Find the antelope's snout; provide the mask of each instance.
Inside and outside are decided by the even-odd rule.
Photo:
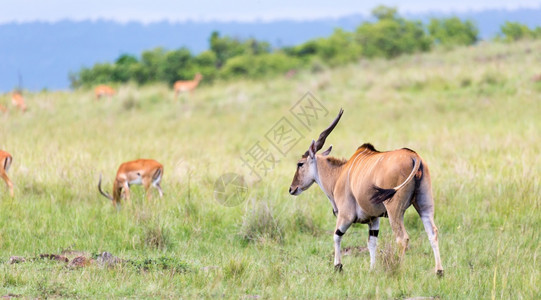
[[[298,195],[299,188],[298,187],[298,186],[294,188],[290,187],[289,189],[289,193],[292,195]]]

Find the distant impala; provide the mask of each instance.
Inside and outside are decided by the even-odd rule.
[[[27,109],[27,105],[26,107],[25,101],[22,95],[19,91],[15,91],[12,95],[12,104],[23,112],[25,112]]]
[[[14,195],[13,189],[13,185],[8,176],[7,177],[7,172],[9,169],[12,162],[12,156],[7,152],[0,150],[0,178],[2,178],[5,182],[9,190],[10,196],[13,197]]]
[[[341,118],[343,109],[330,126],[321,133],[317,141],[313,141],[308,149],[298,162],[296,172],[289,190],[290,195],[298,195],[309,188],[314,182],[318,184],[331,202],[337,221],[334,234],[335,252],[334,266],[338,270],[342,269],[340,245],[342,237],[350,226],[354,223],[368,224],[369,228],[368,248],[370,255],[370,268],[375,266],[377,239],[379,231],[379,217],[388,216],[392,230],[400,247],[400,256],[402,257],[408,245],[409,237],[405,229],[403,219],[406,209],[412,204],[420,216],[432,247],[435,259],[435,271],[437,275],[443,275],[438,242],[438,230],[434,222],[434,204],[430,176],[427,164],[418,154],[407,148],[384,152],[377,151],[371,144],[365,144],[359,147],[349,160],[339,159],[329,156],[333,146],[320,154],[316,154],[323,146],[327,137]]]
[[[178,98],[178,95],[182,92],[191,92],[196,88],[203,77],[200,73],[198,73],[194,76],[194,80],[184,81],[176,81],[174,85],[175,97],[176,98]]]
[[[123,189],[127,201],[130,202],[130,186],[134,184],[139,185],[143,185],[145,189],[147,199],[150,199],[150,192],[148,191],[151,185],[155,187],[158,191],[161,198],[163,194],[160,184],[163,174],[163,165],[156,161],[151,159],[140,159],[131,161],[121,164],[117,172],[113,187],[113,197],[101,189],[101,180],[102,182],[101,173],[98,185],[99,190],[102,195],[113,201],[113,204],[118,207],[122,194]]]
[[[95,95],[97,100],[99,99],[103,96],[112,97],[116,93],[114,89],[107,85],[98,85],[95,89]]]
[[[7,112],[7,108],[1,104],[0,105],[0,112],[4,113]]]

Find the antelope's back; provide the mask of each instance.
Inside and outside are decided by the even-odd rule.
[[[378,151],[370,144],[365,144],[358,148],[354,155],[349,159],[350,165],[346,167],[351,189],[358,201],[366,202],[367,204],[375,191],[374,186],[386,189],[391,189],[399,185],[405,181],[411,173],[415,165],[415,161],[421,159],[417,153],[411,150],[406,148],[383,152]]]

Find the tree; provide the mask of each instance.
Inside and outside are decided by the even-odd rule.
[[[427,27],[431,37],[435,44],[447,47],[467,45],[472,45],[478,41],[478,29],[472,21],[468,20],[463,22],[457,17],[451,17],[453,18],[436,19],[432,19]]]
[[[217,58],[215,53],[211,51],[207,50],[207,51],[202,52],[194,58],[194,64],[197,72],[201,73],[204,77],[204,81],[202,83],[206,83],[211,82],[217,77],[217,73],[216,64]]]
[[[425,30],[421,22],[417,21],[408,21],[398,16],[395,9],[382,6],[378,6],[371,14],[379,20],[373,23],[365,22],[358,27],[355,33],[355,37],[357,41],[362,47],[364,55],[368,57],[382,57],[391,58],[406,53],[412,53],[418,51],[426,51],[430,49],[431,43],[430,38],[426,35]]]
[[[502,37],[504,41],[510,42],[519,40],[532,37],[534,32],[531,31],[528,26],[517,22],[511,22],[507,21],[501,26],[500,30],[501,32],[500,37]]]
[[[390,19],[395,21],[398,17],[397,8],[393,7],[389,7],[382,5],[375,7],[372,11],[372,15],[379,20]]]
[[[144,77],[139,79],[143,82],[147,82],[154,81],[162,79],[161,76],[161,72],[160,68],[164,63],[166,51],[162,48],[155,48],[155,49],[144,51],[141,56],[141,63],[145,71],[141,75]]]
[[[134,70],[138,64],[138,60],[135,56],[127,54],[123,54],[115,61],[114,69],[111,80],[117,82],[126,82],[130,80],[134,79]]]
[[[159,70],[157,78],[160,81],[164,81],[171,85],[176,81],[180,79],[184,80],[192,78],[195,74],[194,70],[194,63],[193,58],[190,51],[186,48],[182,48],[173,51],[169,51],[165,54],[164,58],[159,67]]]
[[[230,59],[226,63],[220,71],[221,78],[249,77],[247,78],[259,78],[273,74],[284,73],[299,66],[300,64],[300,60],[294,57],[289,56],[282,52],[278,52],[274,53],[267,53],[259,55],[240,55]]]
[[[217,31],[213,31],[211,35],[210,40],[210,46],[211,50],[215,53],[217,59],[216,63],[216,67],[219,68],[230,58],[243,54],[245,50],[245,48],[239,40],[228,37],[221,37]]]

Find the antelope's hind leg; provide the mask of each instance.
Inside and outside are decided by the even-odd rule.
[[[162,171],[160,171],[159,176],[155,179],[153,180],[152,185],[158,190],[160,198],[164,197],[163,196],[163,192],[160,183],[161,185],[162,173],[163,175]]]
[[[0,165],[0,178],[2,178],[5,182],[9,191],[11,197],[14,197],[13,184],[7,175],[7,171],[8,171],[11,165],[12,160],[11,157],[7,157],[3,163],[4,164]]]
[[[0,172],[0,176],[5,182],[9,191],[11,197],[13,197],[14,196],[13,185],[9,178],[5,172]]]
[[[123,184],[123,190],[125,199],[127,204],[131,205],[131,199],[130,186],[127,181]]]
[[[150,200],[151,198],[151,194],[150,187],[152,183],[150,180],[151,179],[143,179],[142,183],[145,191],[145,195],[147,200]]]
[[[413,205],[418,213],[422,221],[433,251],[435,259],[435,271],[438,276],[443,276],[444,272],[441,261],[439,249],[438,236],[438,229],[435,224],[434,219],[434,203],[431,188],[430,178],[428,173],[428,169],[425,168],[425,173],[419,186],[416,195]]]
[[[414,206],[420,216],[422,221],[433,251],[435,259],[435,271],[438,276],[443,276],[444,272],[441,262],[438,239],[438,229],[434,222],[434,211],[433,206],[421,206],[417,203],[415,203]],[[417,197],[419,200],[419,195]]]
[[[153,185],[155,186],[159,193],[160,198],[164,197],[163,196],[163,192],[161,187],[160,182],[158,182],[155,184]]]
[[[405,208],[403,203],[399,203],[401,199],[398,193],[391,200],[391,201],[385,204],[387,211],[390,224],[397,243],[399,247],[399,255],[401,261],[409,244],[409,236],[405,228],[403,219],[404,219]]]

